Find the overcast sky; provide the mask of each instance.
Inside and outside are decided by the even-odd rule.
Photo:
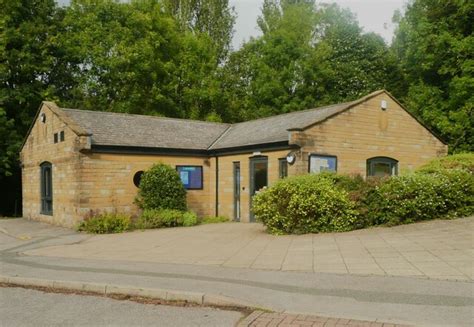
[[[356,14],[359,22],[366,32],[375,32],[383,37],[387,43],[391,42],[394,30],[394,27],[391,21],[394,13],[396,9],[403,9],[407,0],[324,0],[317,3],[327,2],[332,3],[334,2],[343,7],[349,8],[352,12]],[[260,12],[261,5],[264,0],[230,0],[230,4],[235,7],[236,12],[238,16],[234,27],[235,31],[234,39],[233,43],[234,49],[237,49],[244,40],[248,40],[250,36],[258,36],[259,32],[256,25],[256,20]]]

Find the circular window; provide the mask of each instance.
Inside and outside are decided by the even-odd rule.
[[[133,178],[133,182],[136,187],[140,187],[139,186],[141,179],[142,176],[144,172],[143,171],[139,171],[137,172],[136,172]]]

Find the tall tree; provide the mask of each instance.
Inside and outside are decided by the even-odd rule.
[[[92,2],[85,0],[74,0],[67,9],[63,24],[64,31],[58,39],[67,55],[67,65],[73,73],[75,85],[62,99],[68,105],[90,109],[116,111],[143,114],[152,114],[186,118],[202,119],[213,113],[213,99],[217,97],[215,73],[217,66],[217,50],[211,37],[206,33],[182,29],[174,17],[162,10],[162,5],[159,1],[151,0],[134,1],[130,3],[107,0]]]
[[[415,0],[408,3],[404,16],[399,15],[395,17],[398,24],[392,49],[399,61],[407,88],[401,89],[399,95],[411,110],[449,142],[451,151],[474,151],[474,40],[473,29],[474,5],[473,1],[451,0]]]
[[[66,51],[68,64],[73,72],[77,87],[70,90],[71,96],[67,104],[88,109],[116,111],[145,114],[159,114],[179,117],[184,115],[172,97],[176,87],[173,73],[176,69],[175,57],[180,47],[176,26],[172,18],[164,15],[156,1],[137,1],[129,3],[107,0],[93,2],[86,0],[74,0],[67,9],[63,24],[65,30],[58,39]]]
[[[387,77],[396,67],[395,62],[391,59],[389,50],[382,37],[374,33],[364,33],[353,13],[346,9],[342,9],[334,5],[322,5],[320,14],[319,42],[325,44],[331,49],[330,64],[334,75],[329,77],[326,81],[333,102],[343,101],[360,97],[377,89],[385,88],[387,84]]]
[[[233,28],[235,21],[235,13],[233,7],[230,6],[228,0],[161,0],[165,11],[171,14],[176,19],[183,30],[190,31],[197,34],[203,33],[208,35],[216,48],[217,58],[220,63],[225,60],[231,48],[231,44],[233,33]]]
[[[322,5],[318,7],[313,0],[265,0],[262,7],[262,14],[257,20],[263,36],[249,40],[239,51],[232,54],[224,70],[223,83],[232,119],[248,119],[297,110],[353,99],[385,86],[388,72],[391,72],[394,62],[388,60],[389,56],[388,47],[378,35],[364,33],[351,13],[334,5]]]
[[[57,8],[54,0],[37,1],[33,0],[0,0],[0,55],[0,215],[20,214],[21,208],[21,173],[18,153],[21,142],[41,101],[49,96],[55,82],[51,73],[55,68],[57,60],[60,56],[57,49],[52,41],[57,35],[58,22],[61,18],[61,10]]]
[[[32,0],[1,0],[0,26],[1,30],[0,47],[0,108],[4,109],[5,115],[3,116],[4,126],[14,126],[14,132],[23,137],[30,124],[32,118],[40,103],[48,93],[49,89],[54,82],[50,77],[50,73],[54,68],[57,56],[57,50],[51,41],[57,34],[57,30],[60,13],[53,0],[36,1]],[[4,153],[5,149],[0,149]]]

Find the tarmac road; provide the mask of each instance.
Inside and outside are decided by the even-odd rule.
[[[125,300],[118,300],[102,297],[70,294],[48,293],[31,289],[15,288],[0,288],[0,326],[7,327],[33,326],[37,327],[44,326],[234,326],[243,315],[239,312],[197,307],[179,307],[149,304],[143,304]]]

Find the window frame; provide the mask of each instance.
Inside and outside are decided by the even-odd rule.
[[[288,162],[286,158],[279,158],[278,161],[278,173],[279,179],[283,179],[287,177],[288,177],[288,166],[289,166]],[[283,173],[282,164],[286,165],[285,166],[285,174],[283,177],[282,171]]]
[[[335,159],[335,168],[333,172],[331,169],[331,172],[337,173],[338,169],[338,157],[335,155],[326,154],[320,153],[310,153],[308,156],[308,173],[313,174],[311,173],[317,174],[322,172],[311,172],[311,157],[316,156],[322,157],[333,158]]]
[[[184,185],[184,182],[183,185],[186,190],[203,190],[204,186],[204,170],[202,165],[176,165],[175,168],[179,176],[180,170],[179,172],[179,168],[187,167],[192,168],[199,168],[201,171],[201,184],[199,188],[193,188],[189,187],[189,188]],[[181,177],[180,175],[180,179],[181,181]]]
[[[40,214],[47,215],[53,215],[53,165],[49,162],[44,162],[40,164],[40,197],[41,201],[40,210]],[[46,173],[49,169],[49,177],[46,181]],[[47,207],[48,200],[50,203],[50,211]]]
[[[391,175],[389,176],[397,176],[398,174],[398,165],[399,161],[393,158],[384,156],[375,156],[377,157],[372,157],[367,159],[366,162],[366,176],[369,177],[379,177],[374,175],[373,176],[374,170],[374,164],[379,163],[389,164],[390,165]]]
[[[59,134],[59,142],[64,142],[65,140],[65,135],[64,131],[60,131]]]

